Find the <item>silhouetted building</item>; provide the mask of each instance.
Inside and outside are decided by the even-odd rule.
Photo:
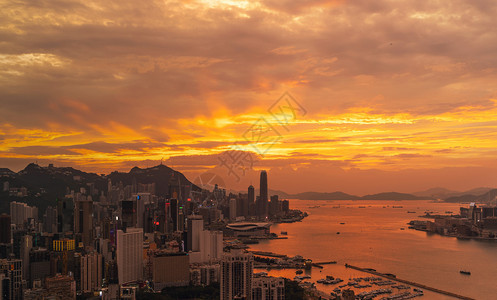
[[[178,224],[179,204],[177,199],[170,199],[170,207],[169,205],[170,213],[170,217],[169,215],[172,225],[172,232],[180,230],[178,228]]]
[[[58,232],[61,233],[73,232],[74,228],[74,201],[70,198],[64,198],[62,199],[57,199],[57,208]]]
[[[74,232],[80,234],[82,239],[81,240],[86,247],[92,244],[93,236],[93,200],[77,200],[75,203],[75,213],[74,217],[75,221],[75,228]]]
[[[124,201],[121,201],[122,225],[123,230],[124,229],[128,227],[134,227],[136,224],[137,220],[136,205],[136,201],[132,200],[123,200]]]
[[[280,208],[280,204],[278,199],[278,195],[272,195],[270,198],[269,211],[269,215],[275,216],[273,215],[275,215],[279,212]]]
[[[262,218],[263,218],[267,217],[268,213],[268,190],[267,173],[264,169],[260,175],[260,194],[259,203],[256,203],[257,209],[257,215]]]
[[[290,200],[282,200],[281,203],[281,210],[284,212],[288,212],[290,210],[289,201]]]
[[[0,217],[0,244],[10,244],[11,242],[11,220],[10,215],[4,214],[3,213]]]

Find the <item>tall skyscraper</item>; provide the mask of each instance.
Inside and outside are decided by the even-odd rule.
[[[186,252],[191,251],[197,252],[200,251],[201,241],[201,235],[203,231],[204,224],[203,223],[203,218],[200,216],[190,215],[187,222],[188,226],[187,239],[186,248]]]
[[[102,285],[103,272],[102,263],[102,255],[96,252],[93,252],[86,255],[81,256],[81,291],[84,293],[89,293],[94,291],[98,291]]]
[[[177,231],[179,230],[178,223],[178,208],[179,204],[177,199],[170,199],[170,216],[172,224],[172,232]]]
[[[253,186],[251,184],[248,188],[248,201],[249,211],[249,215],[255,215],[255,190]]]
[[[93,238],[93,200],[77,200],[75,203],[75,212],[74,216],[75,226],[74,225],[75,233],[81,234],[83,245],[87,246],[91,245]]]
[[[270,198],[269,211],[269,215],[273,216],[277,214],[280,210],[279,198],[278,195],[272,195]]]
[[[251,253],[246,253],[241,249],[232,249],[230,253],[224,253],[221,265],[221,275],[220,298],[221,300],[240,299],[244,299],[248,300],[252,299],[252,284],[253,262],[253,257]]]
[[[143,229],[139,228],[127,228],[126,232],[119,230],[117,232],[117,255],[118,277],[119,284],[121,284],[132,281],[141,280],[143,277]]]
[[[9,244],[11,243],[11,220],[10,215],[4,214],[3,213],[0,217],[0,243]]]
[[[267,171],[263,170],[260,175],[260,194],[259,203],[257,203],[258,212],[257,215],[262,218],[263,218],[267,217],[268,213],[268,190],[267,175]]]

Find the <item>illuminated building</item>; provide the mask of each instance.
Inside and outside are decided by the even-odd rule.
[[[123,284],[128,282],[140,280],[143,278],[143,230],[140,228],[127,228],[126,232],[119,230],[117,232],[117,260],[119,284]]]

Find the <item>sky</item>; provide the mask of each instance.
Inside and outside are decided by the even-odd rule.
[[[359,195],[387,191],[412,192],[435,187],[443,187],[459,191],[482,186],[497,186],[497,29],[497,7],[494,1],[339,0],[181,1],[67,1],[53,0],[27,1],[0,1],[0,166],[17,171],[34,161],[41,165],[70,166],[95,173],[108,173],[114,170],[127,171],[134,166],[149,167],[162,163],[182,172],[193,182],[206,174],[216,174],[227,188],[241,190],[252,184],[258,188],[259,170],[268,170],[269,188],[294,193],[308,191],[341,191]]]

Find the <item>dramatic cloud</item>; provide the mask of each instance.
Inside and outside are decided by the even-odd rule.
[[[375,192],[374,183],[383,178],[371,170],[393,175],[415,169],[423,186],[430,187],[438,171],[453,167],[462,175],[453,183],[468,182],[464,168],[483,168],[485,176],[496,167],[497,117],[497,32],[495,22],[497,7],[492,1],[343,0],[259,1],[134,1],[16,1],[0,3],[0,159],[4,166],[19,169],[24,162],[36,161],[70,165],[97,172],[128,168],[134,164],[146,165],[163,161],[193,176],[212,168],[223,173],[227,168],[219,164],[219,157],[234,151],[250,152],[256,159],[253,172],[231,183],[243,187],[255,179],[258,169],[266,168],[279,175],[277,189],[308,190],[308,184],[321,182],[321,190],[333,190],[341,186],[335,181],[331,184],[316,177],[353,181],[355,177],[372,183],[358,192]],[[270,108],[281,108],[285,115],[278,118]],[[286,90],[293,98],[280,99]]]

